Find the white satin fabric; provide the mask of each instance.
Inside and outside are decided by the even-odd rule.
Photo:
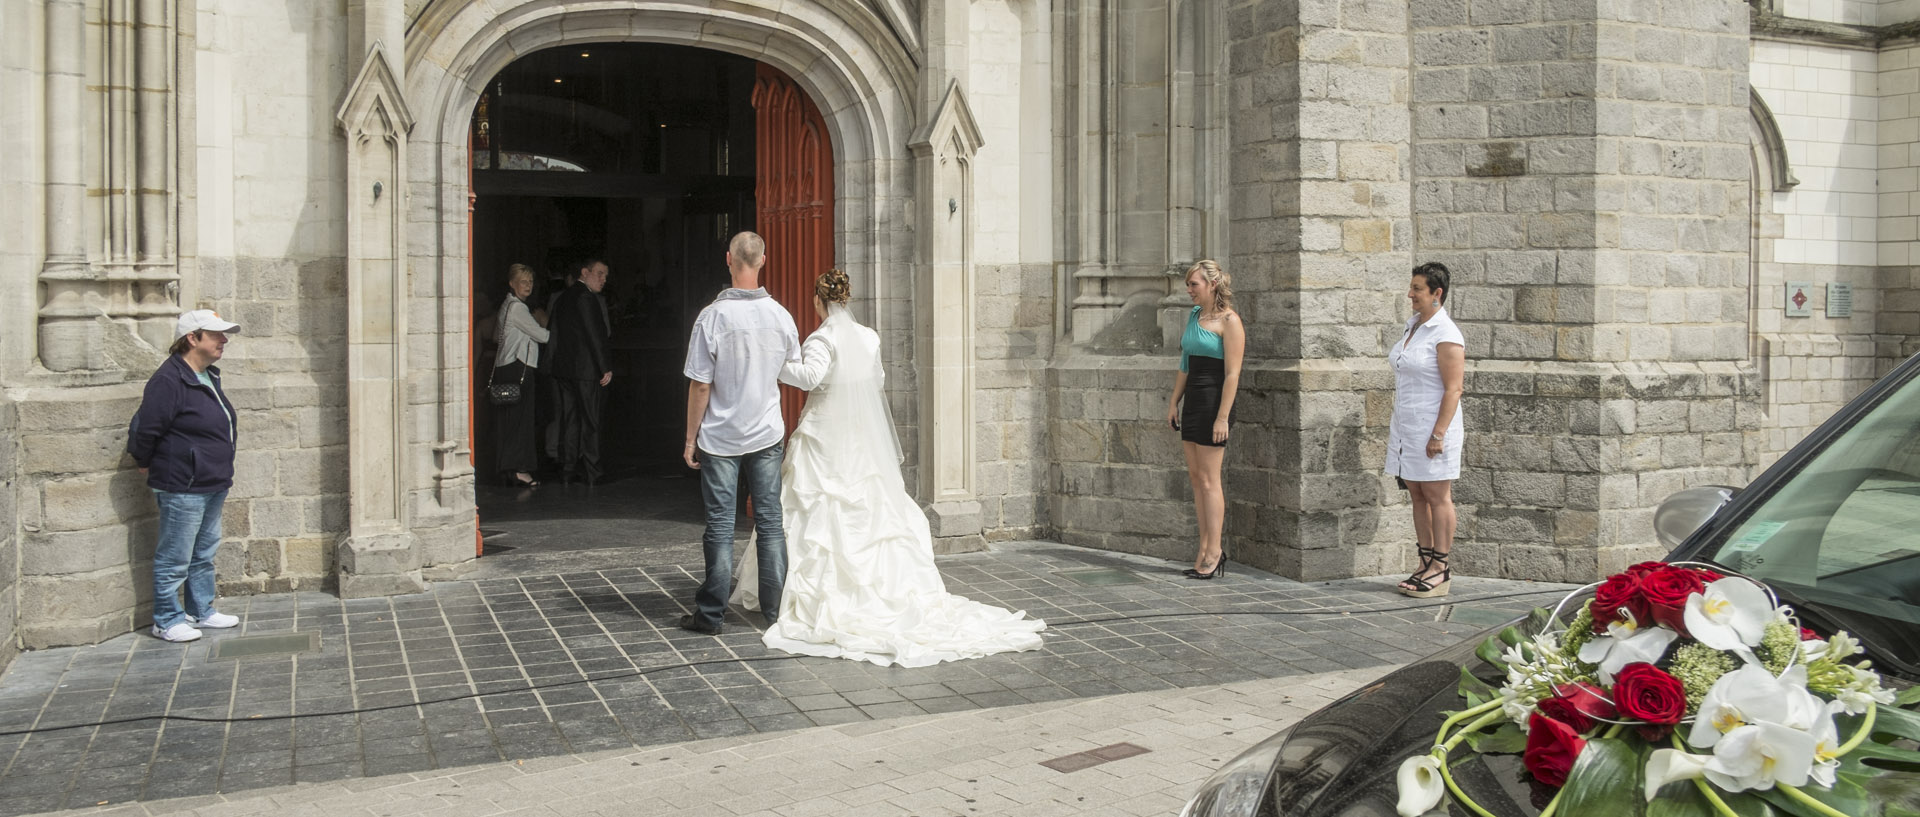
[[[787,444],[782,476],[782,500],[789,564],[779,618],[762,637],[767,646],[793,653],[916,667],[1003,652],[1039,649],[1044,622],[947,593],[934,563],[928,519],[903,486],[897,437],[885,401],[878,335],[857,322],[837,303],[803,349],[803,360],[786,366],[781,381],[811,389],[805,410]],[[733,601],[757,610],[757,561],[751,545],[743,556]]]

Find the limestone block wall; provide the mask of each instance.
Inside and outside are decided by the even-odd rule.
[[[1051,127],[1052,17],[1043,7],[1000,0],[977,0],[970,9],[969,100],[985,144],[976,155],[974,258],[975,377],[974,418],[975,485],[984,536],[991,542],[1044,535],[1047,529],[1046,462],[1035,454],[1046,446],[1046,360],[1053,354],[1056,298],[1052,262],[1052,175],[1053,135]]]
[[[1764,401],[1749,457],[1756,469],[1766,467],[1911,351],[1907,337],[1920,329],[1910,275],[1915,247],[1920,247],[1920,179],[1909,147],[1920,140],[1920,113],[1913,110],[1914,94],[1920,91],[1920,69],[1911,64],[1912,45],[1873,50],[1818,43],[1759,40],[1753,44],[1750,75],[1753,91],[1766,102],[1778,129],[1795,185],[1782,191],[1768,172],[1755,179],[1753,199],[1755,235],[1750,276],[1752,345]],[[1788,317],[1786,283],[1810,282],[1810,317]],[[1827,317],[1827,286],[1836,283],[1852,287],[1852,316]],[[1757,158],[1766,158],[1767,145],[1755,145]]]
[[[1415,258],[1446,262],[1456,276],[1449,306],[1467,334],[1466,457],[1456,496],[1462,514],[1453,567],[1467,573],[1584,581],[1652,553],[1651,508],[1680,486],[1743,478],[1744,434],[1757,418],[1743,409],[1754,396],[1746,360],[1746,7],[1738,3],[1613,6],[1579,14],[1557,4],[1429,2],[1412,5]],[[1388,412],[1379,394],[1370,422],[1379,440]]]
[[[19,604],[18,582],[21,547],[18,535],[18,495],[16,490],[20,435],[16,410],[11,401],[0,395],[0,668],[4,668],[19,650],[17,631]]]
[[[201,269],[195,284],[198,302],[243,325],[222,363],[225,387],[237,408],[240,445],[235,485],[229,495],[217,571],[224,594],[322,588],[332,579],[332,543],[346,529],[348,493],[346,456],[345,371],[344,151],[332,120],[349,76],[341,66],[347,41],[345,8],[285,7],[239,2],[202,2],[200,6],[197,49],[198,97],[206,114],[195,136],[199,161]],[[310,55],[306,60],[286,59],[289,52]]]

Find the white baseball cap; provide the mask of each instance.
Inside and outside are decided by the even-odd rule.
[[[240,325],[220,318],[213,310],[201,309],[183,313],[177,321],[175,336],[179,338],[197,331],[216,331],[229,334],[240,334]]]

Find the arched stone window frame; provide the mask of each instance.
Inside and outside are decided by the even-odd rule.
[[[1756,368],[1763,395],[1762,410],[1771,412],[1770,341],[1761,330],[1761,315],[1769,287],[1761,279],[1761,265],[1774,259],[1774,241],[1784,235],[1784,219],[1775,212],[1775,196],[1790,192],[1800,182],[1792,173],[1786,148],[1776,119],[1758,91],[1750,89],[1750,141],[1751,145],[1749,283],[1749,355]]]

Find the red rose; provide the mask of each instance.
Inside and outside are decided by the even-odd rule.
[[[1572,727],[1535,711],[1530,717],[1527,744],[1523,756],[1523,766],[1541,783],[1557,787],[1565,784],[1567,775],[1586,743]]]
[[[1593,619],[1593,630],[1597,633],[1605,633],[1609,624],[1626,619],[1620,611],[1624,609],[1630,612],[1635,620],[1642,625],[1650,624],[1650,612],[1641,591],[1642,574],[1622,573],[1610,577],[1596,589],[1590,608]]]
[[[1648,561],[1635,564],[1627,568],[1625,572],[1629,574],[1638,576],[1664,568],[1668,566],[1666,563],[1658,561]]]
[[[1622,715],[1651,724],[1670,725],[1678,723],[1684,715],[1687,701],[1684,686],[1678,679],[1650,664],[1640,662],[1627,665],[1615,677],[1613,696],[1616,707]]]
[[[1800,640],[1804,641],[1809,640],[1816,640],[1820,639],[1820,636],[1812,630],[1803,626],[1800,630]]]
[[[1689,595],[1703,592],[1708,580],[1704,572],[1688,568],[1667,566],[1643,575],[1640,584],[1641,594],[1647,605],[1653,622],[1667,627],[1688,636],[1684,621],[1684,612]]]
[[[1591,684],[1581,682],[1561,685],[1555,688],[1555,696],[1539,701],[1538,706],[1542,713],[1552,719],[1566,724],[1579,733],[1587,733],[1594,727],[1596,720],[1610,720],[1617,717],[1616,707],[1606,698],[1604,691]]]

